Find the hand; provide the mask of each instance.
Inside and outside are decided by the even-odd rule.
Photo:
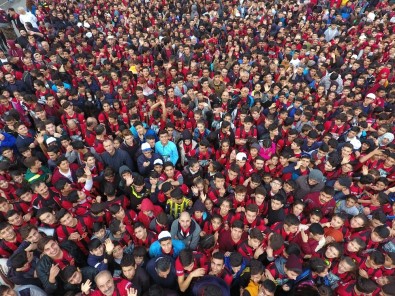
[[[193,278],[197,277],[201,277],[205,275],[206,272],[204,268],[199,268],[195,270],[190,273],[190,274]]]
[[[69,144],[66,148],[66,152],[70,153],[71,152],[73,151],[73,147],[70,145]]]
[[[127,290],[127,296],[137,296],[138,291],[136,290],[138,289],[131,288]]]
[[[89,279],[86,282],[81,285],[81,292],[85,294],[89,294],[92,283]]]
[[[35,148],[35,144],[33,143],[32,142],[29,146],[29,148],[34,149]]]
[[[110,238],[106,239],[104,243],[105,243],[105,247],[107,255],[108,254],[112,254],[112,253],[114,249],[114,245]]]
[[[80,234],[76,232],[74,232],[70,234],[68,238],[70,240],[78,240],[80,238]]]
[[[58,265],[59,264],[52,264],[51,268],[50,269],[49,276],[49,280],[52,284],[53,283],[55,282],[55,278],[56,278],[60,271],[60,269]]]
[[[150,161],[147,161],[143,163],[144,168],[145,167],[148,167],[150,165]]]
[[[192,186],[191,188],[193,195],[197,196],[199,192],[198,188],[196,186]]]
[[[23,216],[23,220],[26,222],[30,221],[31,217],[32,217],[32,213],[28,213]]]
[[[35,138],[39,144],[43,144],[44,142],[44,137],[42,135],[38,134],[37,134]]]
[[[365,270],[361,269],[359,270],[359,274],[361,277],[368,278],[369,278],[369,276],[367,272]]]
[[[308,236],[303,229],[302,231],[301,229],[301,233],[300,231],[302,239],[304,243],[307,243],[308,241]]]
[[[92,174],[88,166],[86,165],[84,168],[84,172],[87,177],[91,176]]]
[[[254,254],[254,258],[256,259],[261,255],[264,253],[264,249],[263,249],[262,245],[260,246],[255,250]]]

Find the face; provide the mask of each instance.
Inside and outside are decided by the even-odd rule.
[[[60,220],[60,223],[65,226],[70,227],[71,227],[75,226],[74,219],[70,213],[67,213],[67,214],[63,216]]]
[[[79,270],[75,271],[68,281],[70,284],[74,285],[81,284],[82,280],[82,274]]]
[[[100,277],[96,280],[96,284],[100,291],[106,296],[111,296],[113,293],[115,289],[114,281],[112,277],[110,275],[106,274]]]
[[[211,263],[211,270],[215,275],[219,275],[222,271],[224,267],[224,261],[220,259],[218,259],[212,258]]]
[[[131,265],[129,266],[122,267],[122,272],[125,277],[129,280],[133,279],[134,276],[136,271],[136,266]]]
[[[334,217],[333,217],[330,223],[331,225],[331,227],[336,228],[336,229],[341,227],[341,225],[342,227],[344,223],[343,220],[336,216]]]
[[[114,144],[110,141],[105,141],[103,145],[105,150],[109,153],[112,154],[115,150]]]
[[[286,270],[286,274],[289,279],[295,280],[297,278],[298,274],[298,273],[295,272],[290,270]]]
[[[11,216],[8,218],[8,222],[12,225],[17,226],[21,226],[23,223],[23,218],[21,214],[17,213],[15,213],[15,214]]]
[[[39,218],[40,219],[42,223],[49,225],[55,224],[56,223],[56,219],[55,215],[51,212],[46,213],[42,214]]]
[[[15,239],[16,238],[16,234],[12,227],[12,226],[8,225],[10,226],[5,227],[4,229],[0,231],[0,238],[5,240],[7,241],[11,241]]]
[[[359,251],[360,250],[360,246],[353,240],[346,244],[347,251],[354,253]]]
[[[139,227],[134,230],[134,235],[135,233],[136,238],[141,240],[145,238],[147,233],[147,230],[146,229],[142,227]]]
[[[37,243],[41,237],[41,236],[38,231],[37,229],[32,229],[29,234],[25,240],[31,243]]]
[[[161,240],[160,245],[164,254],[169,254],[171,252],[172,248],[172,243],[171,239],[167,239],[169,240],[162,241]]]
[[[350,221],[350,226],[355,229],[360,228],[364,226],[364,222],[361,218],[357,217],[353,217]]]
[[[51,258],[56,258],[62,252],[60,248],[58,243],[56,241],[52,240],[51,239],[44,247],[44,254],[45,254]]]
[[[280,201],[276,200],[271,200],[271,205],[272,209],[276,211],[277,210],[281,209],[283,205]]]
[[[325,253],[325,257],[329,259],[338,258],[339,256],[339,251],[335,248],[333,246],[329,246],[326,251]]]
[[[191,223],[191,218],[187,215],[181,215],[179,219],[180,226],[185,229],[186,228],[190,227]]]
[[[250,236],[248,236],[248,243],[250,246],[251,247],[255,250],[256,249],[260,246],[261,242],[258,239],[254,238],[250,238]]]
[[[322,204],[324,204],[328,202],[332,199],[332,196],[329,194],[327,194],[323,192],[321,192],[319,196],[319,199]]]

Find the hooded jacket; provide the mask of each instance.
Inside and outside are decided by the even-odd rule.
[[[179,219],[177,219],[172,223],[171,230],[171,234],[172,238],[179,240],[180,240],[185,244],[186,248],[188,248],[192,250],[196,250],[200,237],[201,228],[200,227],[192,218],[188,235],[184,236],[181,231],[181,228],[179,223]]]
[[[150,224],[152,220],[158,216],[163,210],[160,206],[154,205],[150,199],[146,198],[142,200],[141,205],[141,210],[138,215],[138,220],[142,223],[143,223],[146,228],[149,229]],[[148,216],[144,214],[144,211],[152,211],[153,213],[152,217],[148,217]]]

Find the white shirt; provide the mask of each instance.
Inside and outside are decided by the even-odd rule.
[[[37,18],[30,12],[26,12],[24,15],[20,14],[19,18],[22,24],[26,27],[25,23],[27,22],[31,23],[34,28],[38,28],[37,22]]]

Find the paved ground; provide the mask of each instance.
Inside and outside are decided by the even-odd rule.
[[[5,10],[11,7],[15,8],[15,9],[22,6],[23,7],[25,7],[26,0],[14,0],[13,2],[3,1],[5,0],[0,0],[0,8],[1,8]]]

